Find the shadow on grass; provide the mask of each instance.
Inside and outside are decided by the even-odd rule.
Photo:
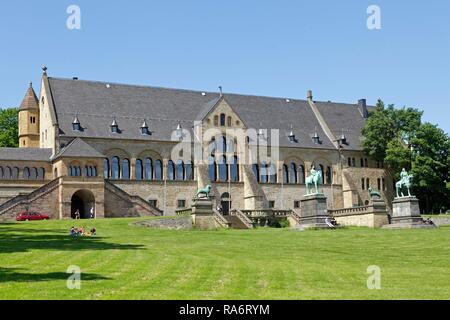
[[[18,271],[23,269],[5,268],[0,268],[0,283],[9,282],[37,282],[57,280],[67,280],[71,274],[63,272],[37,273],[23,273]],[[110,278],[95,274],[81,273],[81,280],[84,281],[109,280]]]
[[[136,250],[143,249],[144,245],[125,244],[121,244],[104,241],[108,238],[98,236],[90,237],[74,237],[70,236],[68,231],[55,230],[32,228],[18,228],[11,224],[2,224],[0,227],[0,254],[5,253],[25,252],[36,249],[43,250],[75,251],[88,250]]]

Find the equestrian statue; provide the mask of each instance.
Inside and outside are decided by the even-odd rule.
[[[310,171],[310,176],[307,177],[305,181],[306,185],[307,196],[308,195],[315,194],[319,194],[319,188],[320,184],[322,181],[322,171],[320,170],[316,170],[313,165]],[[311,187],[315,186],[315,192],[311,192]]]
[[[403,167],[401,174],[400,173],[401,180],[397,182],[396,183],[396,194],[398,198],[404,197],[408,196],[411,197],[410,189],[411,187],[413,176],[412,174],[408,174],[408,173]],[[407,194],[406,196],[403,192],[403,188],[406,187],[407,189]]]

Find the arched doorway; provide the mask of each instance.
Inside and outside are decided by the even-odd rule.
[[[226,192],[222,194],[221,199],[222,214],[224,215],[228,215],[231,207],[231,198],[229,194],[229,193]]]
[[[91,191],[87,190],[79,190],[72,195],[71,202],[71,216],[74,220],[78,214],[80,219],[87,219],[95,217],[95,196]]]

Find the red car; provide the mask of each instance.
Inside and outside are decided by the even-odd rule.
[[[48,215],[35,212],[30,212],[26,211],[28,212],[23,212],[18,214],[16,218],[17,221],[23,221],[42,220],[49,220],[50,218]]]

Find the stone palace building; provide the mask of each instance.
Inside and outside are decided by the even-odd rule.
[[[379,190],[389,206],[393,197],[393,180],[383,165],[372,160],[363,153],[361,145],[361,131],[371,109],[363,98],[354,104],[315,101],[310,90],[304,100],[211,92],[119,84],[49,77],[44,66],[38,96],[30,84],[19,110],[19,148],[0,148],[0,219],[12,218],[19,212],[28,210],[48,213],[54,219],[73,218],[76,211],[84,218],[88,218],[93,211],[96,218],[154,215],[172,215],[178,210],[189,207],[197,188],[212,185],[214,201],[222,206],[224,215],[233,209],[246,210],[296,210],[305,191],[305,178],[312,166],[323,172],[322,191],[327,196],[329,209],[353,208],[368,205],[370,200],[368,187]],[[202,161],[196,158],[194,151],[188,160],[182,150],[179,159],[174,159],[174,148],[181,146],[193,150],[201,145]],[[256,152],[242,152],[260,148],[264,143],[271,146],[268,153],[276,151],[277,158],[268,162]],[[212,131],[216,133],[211,137],[197,141],[194,137],[200,132]],[[278,132],[277,140],[272,139],[273,132]]]

